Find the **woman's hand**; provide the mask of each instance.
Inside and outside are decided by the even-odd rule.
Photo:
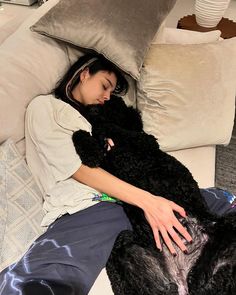
[[[106,138],[105,141],[106,142],[105,147],[107,148],[107,152],[108,150],[109,152],[114,145],[114,143],[112,139],[110,138]]]
[[[185,213],[184,209],[175,203],[164,198],[151,195],[151,198],[146,199],[146,200],[142,205],[142,209],[144,210],[145,216],[151,227],[153,232],[157,247],[162,250],[160,239],[160,235],[161,235],[165,243],[172,254],[176,256],[176,252],[172,242],[172,239],[184,253],[188,250],[186,247],[180,236],[180,235],[184,237],[189,243],[193,240],[187,231],[178,220],[175,215],[173,211],[178,212],[182,217],[186,217],[186,213]]]
[[[82,164],[78,170],[73,174],[73,178],[78,181],[92,187],[98,191],[103,192],[120,200],[139,207],[144,211],[147,220],[152,228],[157,247],[161,250],[160,233],[163,238],[165,243],[173,255],[176,253],[175,249],[172,243],[171,239],[177,244],[182,251],[187,251],[187,249],[179,234],[181,234],[189,243],[192,239],[191,237],[175,216],[173,211],[177,212],[184,217],[186,216],[184,209],[173,202],[161,197],[154,196],[148,192],[131,185],[121,180],[100,168],[91,168]]]

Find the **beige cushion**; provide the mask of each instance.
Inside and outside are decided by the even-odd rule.
[[[23,21],[25,19],[25,15],[19,15],[16,19],[13,15],[11,16],[7,16],[9,15],[5,16],[10,19],[5,23],[3,25],[0,23],[1,28],[0,33],[0,43],[1,45],[4,41],[6,39],[16,30]],[[4,17],[4,14],[3,15]],[[2,15],[1,16],[2,18]]]
[[[209,44],[179,45],[156,44],[151,47],[144,64],[138,84],[138,107],[142,113],[145,131],[154,134],[158,140],[162,150],[166,151],[170,151],[200,146],[216,144],[228,144],[230,139],[233,125],[236,85],[236,38],[230,39]]]
[[[24,136],[24,120],[25,110],[28,104],[35,96],[50,93],[55,86],[56,82],[60,79],[64,72],[69,66],[69,62],[66,47],[58,44],[55,40],[33,33],[27,28],[31,25],[44,14],[55,1],[51,0],[36,10],[34,14],[14,33],[5,40],[0,47],[0,75],[1,79],[0,88],[0,127],[0,143],[10,137],[17,141],[21,140]]]
[[[148,0],[144,1],[140,0],[118,0],[114,1],[106,0],[92,0],[88,1],[80,0],[62,0],[54,7],[33,26],[32,30],[51,37],[68,42],[81,48],[88,49],[92,49],[102,54],[122,69],[137,79],[139,76],[140,69],[151,42],[157,30],[169,11],[170,11],[176,1],[174,0]]]
[[[0,191],[1,195],[0,208],[0,271],[6,267],[19,259],[37,237],[44,231],[40,224],[43,216],[42,203],[43,198],[41,192],[36,184],[30,171],[26,164],[24,159],[17,150],[12,140],[8,140],[0,146]]]
[[[199,32],[187,30],[172,28],[165,27],[161,30],[159,30],[154,39],[152,42],[154,44],[191,44],[208,43],[216,41],[220,39],[221,31],[217,30],[206,32]]]

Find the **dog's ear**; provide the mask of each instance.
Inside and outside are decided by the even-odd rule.
[[[87,105],[84,109],[83,115],[89,122],[92,126],[95,126],[105,122],[106,120],[104,116],[104,110],[103,106],[95,104],[93,105]]]
[[[128,107],[126,111],[126,118],[127,118],[125,122],[125,128],[130,130],[137,131],[142,131],[143,129],[143,124],[141,116],[141,114],[138,110],[133,108],[134,107]]]
[[[120,127],[128,130],[141,131],[142,131],[143,127],[143,126],[140,113],[135,109],[133,107],[127,106],[122,98],[114,95],[112,95],[109,101],[106,102],[104,106],[104,117],[106,118],[107,122],[112,123]]]

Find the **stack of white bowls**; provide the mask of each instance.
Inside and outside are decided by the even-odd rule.
[[[195,3],[195,11],[196,21],[199,25],[203,27],[210,28],[216,27],[222,18],[229,4],[230,0],[196,0]]]

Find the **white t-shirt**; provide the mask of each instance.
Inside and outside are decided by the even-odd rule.
[[[71,214],[95,204],[99,201],[92,200],[98,192],[95,190],[75,180],[71,176],[81,167],[81,160],[75,150],[72,140],[72,135],[74,131],[82,129],[91,133],[91,125],[78,111],[68,104],[56,98],[52,95],[39,96],[32,100],[27,109],[26,114],[25,134],[26,140],[26,159],[32,173],[44,196],[44,206],[45,214],[41,226],[47,226],[64,214],[68,213]]]

